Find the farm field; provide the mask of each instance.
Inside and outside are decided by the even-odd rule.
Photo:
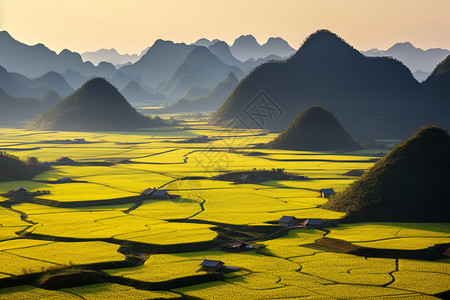
[[[287,228],[279,226],[276,221],[283,216],[294,216],[301,220],[312,218],[337,221],[345,214],[319,208],[328,200],[319,197],[321,188],[332,188],[339,193],[357,178],[343,174],[354,169],[369,169],[379,157],[373,155],[374,151],[334,152],[303,152],[252,148],[252,144],[269,142],[276,135],[256,130],[229,130],[192,121],[185,126],[156,128],[151,131],[119,132],[40,132],[0,128],[0,149],[21,158],[33,157],[52,163],[62,155],[74,159],[74,164],[58,165],[28,181],[0,182],[0,195],[21,185],[31,191],[46,190],[51,192],[25,202],[11,202],[4,196],[0,196],[0,299],[98,299],[119,298],[142,299],[172,299],[189,297],[205,299],[269,299],[274,298],[333,299],[436,299],[450,295],[450,262],[448,258],[413,257],[409,254],[441,244],[450,244],[450,223],[357,223],[319,229]],[[218,180],[213,177],[229,172],[250,171],[264,169],[307,176],[307,180],[275,180],[246,183]],[[219,260],[239,271],[220,275],[199,271],[199,265],[204,259]],[[360,255],[356,252],[333,249],[318,241],[323,240],[351,243],[352,247],[366,249],[369,255]],[[143,190],[154,187],[167,190],[176,197],[157,199],[143,199],[140,195]],[[242,239],[256,248],[240,252],[223,249],[222,244]],[[64,286],[64,277],[87,280],[89,284],[81,286]],[[207,143],[190,143],[183,140],[202,135],[216,138]],[[87,143],[61,143],[56,141],[85,139]],[[56,180],[70,177],[73,182],[60,183]],[[402,257],[397,256],[390,250],[398,250]]]

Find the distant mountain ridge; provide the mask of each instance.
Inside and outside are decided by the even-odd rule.
[[[90,52],[85,52],[81,53],[81,58],[82,56],[83,61],[89,61],[95,65],[97,65],[102,61],[111,63],[116,66],[125,64],[130,63],[135,63],[141,56],[137,54],[122,54],[118,53],[116,49],[112,48],[110,49],[100,49],[96,51]]]
[[[256,40],[253,35],[242,35],[234,41],[233,45],[230,47],[232,52],[233,56],[243,62],[251,58],[256,59],[263,58],[268,56],[272,54],[282,57],[286,57],[291,55],[295,53],[295,49],[290,46],[286,41],[281,38],[277,38],[271,37],[265,44],[261,45]]]
[[[408,135],[423,122],[442,120],[444,127],[450,127],[450,120],[437,115],[450,114],[450,106],[444,95],[428,98],[424,97],[425,85],[417,82],[407,67],[397,60],[385,57],[366,57],[336,35],[326,30],[320,30],[309,37],[295,54],[285,61],[266,63],[256,68],[245,77],[212,117],[209,124],[226,125],[230,124],[238,117],[250,128],[266,128],[275,131],[283,131],[298,112],[311,105],[325,106],[333,112],[351,134],[377,137],[403,137]],[[273,103],[280,107],[282,118],[268,118],[258,124],[250,116],[255,113],[252,102],[262,90],[268,95]]]
[[[156,110],[155,113],[165,113],[188,112],[207,112],[216,110],[222,103],[223,101],[231,92],[237,85],[239,82],[234,73],[229,73],[227,77],[224,81],[220,82],[206,95],[197,97],[193,99],[190,99],[183,97],[177,100],[176,102],[165,108]]]
[[[414,47],[410,42],[406,42],[402,43],[398,43],[386,50],[373,49],[365,51],[360,51],[364,54],[368,56],[388,56],[392,57],[401,61],[414,73],[418,71],[426,72],[427,73],[431,73],[438,64],[446,57],[450,54],[450,50],[438,48],[435,48],[424,50],[423,49]],[[421,79],[427,79],[422,76]]]

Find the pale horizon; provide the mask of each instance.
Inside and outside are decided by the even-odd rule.
[[[235,39],[242,35],[252,34],[260,44],[264,44],[270,37],[281,37],[297,50],[307,36],[319,29],[327,29],[339,35],[358,50],[368,50],[374,48],[385,50],[397,43],[410,42],[416,47],[424,49],[437,48],[450,49],[450,37],[447,33],[450,28],[450,20],[447,15],[450,10],[450,0],[417,0],[403,1],[381,0],[364,3],[360,0],[345,0],[341,1],[327,0],[285,0],[278,4],[268,0],[257,1],[253,0],[242,3],[236,0],[226,1],[217,1],[195,0],[190,2],[177,0],[163,2],[138,0],[124,2],[119,0],[73,1],[34,0],[0,0],[0,30],[6,30],[17,40],[29,45],[41,43],[58,53],[65,49],[81,53],[114,48],[120,53],[137,54],[154,43],[158,39],[190,44],[201,38],[222,40],[231,45]]]

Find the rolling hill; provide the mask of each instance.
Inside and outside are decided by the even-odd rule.
[[[51,130],[74,131],[95,131],[130,130],[138,128],[158,126],[162,124],[161,120],[148,118],[136,112],[136,111],[118,91],[117,89],[103,78],[96,78],[88,81],[80,88],[62,101],[52,109],[38,116],[28,125],[27,129],[32,130]]]
[[[416,81],[407,67],[397,60],[383,57],[366,57],[335,34],[325,30],[320,30],[310,36],[293,56],[283,62],[268,62],[256,68],[244,78],[210,120],[210,124],[226,126],[238,117],[251,128],[266,128],[275,131],[283,131],[295,117],[298,112],[312,105],[324,106],[331,110],[342,123],[345,128],[354,134],[376,137],[403,137],[408,135],[420,125],[423,119],[410,116],[419,113],[418,104],[424,102],[418,97],[422,86]],[[257,114],[256,110],[259,106],[257,97],[262,91],[267,96],[271,105],[276,106],[279,112],[278,117],[267,118],[262,122],[256,122],[252,116]],[[433,105],[432,99],[427,105]]]
[[[419,133],[398,146],[390,152],[343,192],[330,199],[322,208],[348,213],[345,220],[355,222],[450,222],[450,217],[448,213],[449,198],[447,193],[450,176],[449,170],[450,166],[450,136],[444,130],[434,127],[423,128]]]
[[[361,148],[358,144],[345,130],[340,123],[330,112],[323,108],[318,106],[312,106],[301,112],[297,116],[286,129],[276,139],[260,147],[269,148],[291,150],[314,151],[352,149]]]

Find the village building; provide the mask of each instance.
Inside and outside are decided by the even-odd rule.
[[[238,251],[249,250],[254,249],[254,246],[248,244],[242,241],[239,240],[234,242],[224,244],[223,247],[224,248],[231,250]]]
[[[278,220],[278,224],[281,226],[285,226],[286,227],[298,225],[298,219],[297,219],[293,216],[284,216]]]
[[[306,228],[321,228],[323,227],[323,223],[321,219],[307,219],[303,222],[303,226]]]
[[[28,189],[25,188],[21,186],[18,187],[14,189],[9,191],[7,194],[12,196],[23,195],[27,193],[28,193]]]
[[[205,260],[199,265],[201,266],[201,270],[212,272],[217,272],[221,271],[224,267],[224,263],[222,261],[212,260]]]
[[[56,183],[68,183],[75,182],[69,177],[65,177],[61,178],[57,180],[56,179]]]
[[[75,162],[75,161],[65,156],[62,156],[55,160],[59,164],[74,164]]]
[[[322,199],[323,198],[329,198],[331,195],[336,194],[333,188],[327,188],[325,189],[321,189],[320,191]]]
[[[154,190],[153,193],[151,193],[150,197],[152,198],[159,199],[170,198],[170,196],[167,189],[161,189],[157,190]]]
[[[153,188],[148,188],[143,191],[141,193],[142,196],[149,196],[156,190]]]
[[[240,175],[239,175],[236,181],[236,183],[244,183],[248,182],[248,179],[249,175],[247,174],[242,174]]]

